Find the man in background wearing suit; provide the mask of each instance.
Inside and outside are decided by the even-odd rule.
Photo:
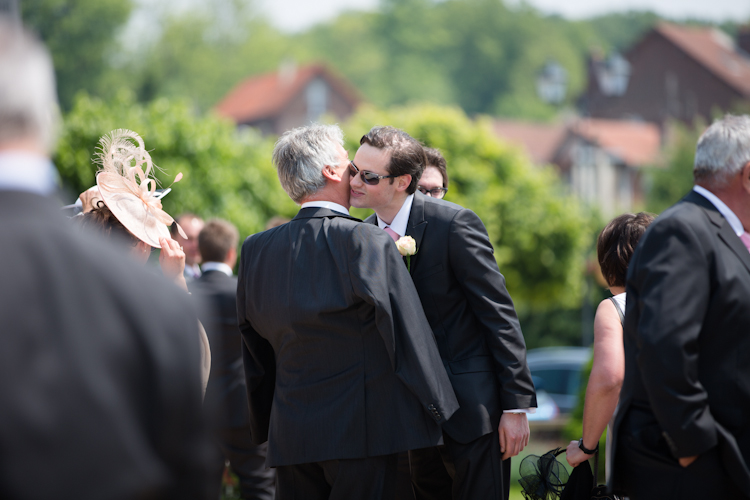
[[[528,443],[529,428],[525,412],[536,405],[535,392],[526,360],[525,343],[513,305],[493,255],[493,250],[483,223],[473,212],[457,205],[415,192],[426,163],[425,153],[420,143],[401,130],[390,127],[375,127],[360,140],[360,147],[352,163],[351,204],[356,207],[373,208],[377,213],[366,220],[372,227],[379,226],[394,239],[406,235],[414,237],[417,253],[410,258],[411,275],[461,407],[443,427],[445,446],[440,449],[442,460],[434,461],[434,450],[415,450],[410,453],[413,486],[418,499],[501,499],[509,497],[510,457],[517,455]],[[445,488],[446,481],[453,488]]]
[[[248,237],[242,248],[238,289],[238,316],[245,346],[244,355],[254,443],[269,441],[267,465],[277,467],[277,493],[280,500],[328,499],[394,499],[398,452],[435,445],[441,437],[440,427],[458,407],[418,298],[402,260],[391,239],[380,230],[349,216],[349,161],[338,126],[314,125],[286,132],[277,142],[272,156],[283,188],[302,209],[291,222]]]
[[[613,485],[626,489],[631,499],[663,499],[750,498],[750,430],[750,248],[750,120],[749,116],[727,116],[707,129],[698,141],[694,164],[695,187],[687,196],[656,219],[642,238],[630,262],[627,284],[627,302],[624,327],[625,375],[615,427]]]
[[[257,446],[252,442],[250,430],[246,387],[243,367],[240,332],[238,326],[236,300],[237,280],[233,275],[233,268],[237,260],[238,230],[228,221],[216,219],[207,222],[197,237],[197,241],[202,261],[202,275],[190,284],[190,290],[208,306],[208,315],[200,318],[208,336],[212,357],[212,364],[204,401],[207,408],[214,412],[218,444],[224,458],[238,477],[241,499],[273,500],[275,488],[275,471],[265,467],[266,444]],[[217,472],[217,481],[221,481],[222,460]]]
[[[61,202],[55,198],[56,172],[48,157],[55,137],[56,96],[52,62],[44,47],[18,25],[0,17],[0,241],[0,260],[5,264],[0,289],[0,498],[153,499],[209,499],[208,476],[212,455],[208,430],[201,412],[200,348],[198,322],[184,293],[136,264],[127,253],[96,235],[78,229],[61,215]]]

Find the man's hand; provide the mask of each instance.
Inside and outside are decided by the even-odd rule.
[[[589,455],[585,453],[580,449],[579,445],[579,441],[571,441],[566,450],[566,458],[569,464],[574,468],[594,455]]]
[[[527,417],[525,413],[504,413],[501,417],[498,429],[500,447],[503,454],[502,459],[504,460],[517,455],[528,445],[530,432]]]
[[[687,467],[695,461],[699,456],[700,455],[694,455],[696,456],[684,457],[678,458],[679,464],[683,467]]]
[[[161,251],[159,257],[160,266],[164,276],[173,281],[181,288],[188,290],[183,274],[185,266],[185,256],[184,252],[178,243],[174,240],[170,238],[160,238]]]

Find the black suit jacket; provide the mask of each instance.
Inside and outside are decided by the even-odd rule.
[[[536,396],[527,363],[525,343],[512,301],[506,289],[504,278],[499,271],[485,227],[476,214],[458,205],[415,193],[406,234],[415,238],[418,253],[411,257],[411,274],[426,315],[436,339],[439,351],[458,399],[460,408],[443,428],[456,441],[467,443],[496,429],[504,409],[536,407]],[[365,221],[377,225],[376,215],[372,215]]]
[[[269,441],[267,465],[272,466],[377,456],[435,445],[441,437],[440,425],[452,415],[458,406],[412,284],[398,252],[387,234],[354,218],[323,208],[305,208],[289,223],[249,237],[242,247],[238,291],[238,314],[245,347],[244,354],[254,442]]]
[[[640,422],[648,415],[657,432],[640,432],[629,439],[665,439],[672,454],[671,459],[701,454],[718,444],[724,467],[744,492],[750,491],[750,432],[747,427],[750,420],[750,254],[724,218],[706,198],[692,191],[682,200],[659,217],[642,238],[631,260],[628,273],[624,339],[626,370],[614,432],[616,449],[620,426],[637,411]],[[643,442],[647,448],[656,449],[656,442]],[[616,462],[613,468],[613,480],[618,483]]]
[[[201,412],[200,344],[197,322],[185,293],[131,261],[123,249],[78,229],[60,214],[61,203],[30,193],[0,191],[0,258],[4,264],[0,284],[0,460],[0,498],[74,498],[78,499],[185,498],[212,498],[207,480],[213,457],[208,434]]]
[[[238,327],[236,297],[237,289],[237,279],[218,270],[205,271],[197,280],[190,283],[190,289],[206,306],[200,319],[206,331],[211,350],[212,364],[205,395],[205,404],[217,412],[218,426],[225,428],[237,428],[249,425],[248,403],[242,356],[242,344],[240,332]]]

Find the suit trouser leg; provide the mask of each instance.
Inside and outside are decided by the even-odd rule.
[[[275,469],[266,468],[265,463],[267,451],[267,443],[257,446],[252,443],[249,428],[228,428],[221,432],[221,452],[229,461],[232,469],[239,478],[241,498],[256,500],[273,500],[275,489]]]
[[[358,459],[333,460],[311,463],[277,467],[277,500],[394,500],[398,462],[398,454]]]
[[[434,452],[431,456],[421,450],[415,450],[410,454],[415,456],[412,467],[415,492],[419,500],[473,500],[477,499],[498,500],[507,500],[509,495],[510,473],[510,460],[503,461],[499,443],[499,434],[495,431],[466,444],[457,442],[444,433],[445,446],[433,449],[438,450],[443,461],[442,468],[435,458]],[[446,477],[451,481],[446,488]],[[450,490],[450,496],[446,493]]]

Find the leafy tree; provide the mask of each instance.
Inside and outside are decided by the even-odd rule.
[[[66,116],[62,134],[54,161],[69,191],[77,194],[95,184],[96,167],[91,163],[100,137],[117,128],[128,128],[142,135],[153,160],[164,172],[157,175],[164,187],[170,184],[179,171],[185,176],[163,200],[165,210],[174,216],[185,211],[194,212],[204,217],[223,217],[233,222],[244,236],[262,230],[268,218],[277,214],[289,216],[296,214],[297,207],[282,190],[271,162],[272,139],[263,138],[251,131],[237,132],[233,124],[213,116],[197,117],[187,102],[158,99],[146,105],[137,104],[132,92],[122,91],[109,103],[83,94],[78,96],[72,109]]]
[[[660,213],[678,201],[693,188],[693,176],[692,172],[697,141],[705,126],[702,120],[697,120],[692,128],[677,122],[671,124],[669,128],[671,136],[666,155],[666,168],[653,170],[650,177],[650,188],[647,193],[647,210],[656,213]]]
[[[116,46],[116,32],[127,21],[132,9],[132,0],[25,0],[20,2],[22,19],[24,23],[39,34],[51,52],[57,77],[58,94],[62,108],[67,110],[72,104],[74,95],[81,89],[95,94],[101,91],[102,78],[109,68],[107,58]]]
[[[521,152],[500,142],[492,133],[489,122],[483,119],[471,121],[460,109],[423,105],[381,111],[371,107],[363,107],[344,127],[350,153],[358,148],[358,139],[375,124],[389,124],[403,129],[429,146],[439,148],[447,160],[450,183],[447,199],[473,210],[482,218],[488,230],[499,266],[506,278],[508,288],[521,311],[528,309],[538,312],[550,307],[576,307],[580,303],[582,274],[591,215],[574,199],[567,195],[557,176],[551,169],[534,167]],[[367,211],[357,214],[364,217],[371,212]]]

